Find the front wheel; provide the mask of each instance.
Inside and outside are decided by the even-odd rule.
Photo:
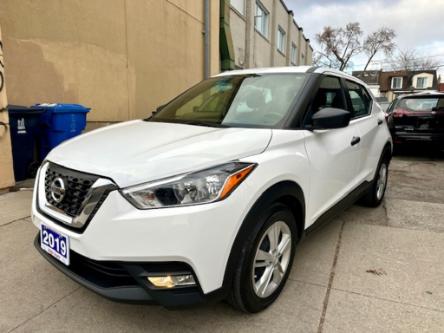
[[[285,206],[281,204],[275,204],[269,209],[263,212],[265,217],[261,229],[254,235],[255,237],[245,243],[238,265],[232,289],[231,302],[235,307],[244,311],[252,313],[258,312],[264,309],[274,302],[284,287],[290,271],[294,256],[298,235],[295,218],[290,210]]]

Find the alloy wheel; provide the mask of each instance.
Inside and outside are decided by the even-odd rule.
[[[256,254],[253,263],[252,276],[253,288],[257,296],[261,298],[265,298],[269,296],[278,288],[282,281],[288,268],[291,256],[292,239],[290,229],[286,223],[282,221],[276,221],[266,230],[261,239],[256,250]]]
[[[380,168],[379,171],[376,187],[376,196],[379,202],[380,199],[381,200],[384,194],[387,183],[387,165],[384,163],[382,163]]]

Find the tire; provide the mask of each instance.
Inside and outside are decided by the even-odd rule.
[[[270,206],[261,212],[262,219],[256,225],[256,231],[252,231],[251,235],[244,244],[237,265],[233,281],[231,293],[229,299],[230,303],[236,308],[242,311],[250,313],[256,313],[266,308],[274,302],[281,292],[288,278],[293,262],[296,245],[299,237],[296,222],[294,216],[287,206],[280,203],[275,203]],[[277,255],[272,249],[272,235],[276,235],[275,231],[279,231],[279,236],[273,237],[281,251],[277,251]],[[265,282],[270,281],[265,289],[265,283],[260,283],[261,281]],[[261,267],[254,268],[254,263]],[[286,243],[287,247],[282,246]],[[281,250],[285,248],[285,252]]]
[[[388,181],[389,171],[390,153],[386,149],[380,159],[375,175],[375,176],[370,187],[368,191],[361,200],[360,203],[365,206],[370,207],[376,207],[380,205],[383,200],[387,186]]]

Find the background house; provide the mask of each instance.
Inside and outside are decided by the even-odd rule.
[[[376,97],[381,97],[385,96],[391,102],[397,96],[402,94],[420,92],[426,90],[438,90],[438,85],[437,74],[436,70],[418,70],[414,71],[401,70],[397,71],[354,71],[353,75],[359,78],[368,84]]]
[[[312,56],[313,50],[309,39],[304,36],[303,29],[296,23],[293,12],[289,10],[283,0],[231,0],[229,17],[233,48],[233,59],[236,68],[268,67],[275,66],[308,65],[312,64]]]
[[[1,77],[8,83],[8,102],[12,105],[30,106],[36,103],[79,103],[91,108],[88,118],[87,131],[112,123],[146,117],[158,107],[189,87],[210,75],[216,74],[223,70],[264,66],[277,66],[311,64],[312,48],[301,27],[296,24],[293,15],[281,0],[155,0],[91,0],[85,1],[59,0],[1,0],[0,19],[3,36],[4,67],[0,68]],[[0,162],[0,188],[10,186],[11,163],[9,141],[7,111],[2,111],[0,120],[6,125],[0,125],[0,147],[1,151]],[[6,96],[3,91],[2,99],[0,107],[6,107]]]
[[[88,115],[88,130],[116,122],[147,117],[155,108],[204,78],[205,74],[205,1],[159,0],[154,1],[104,0],[73,1],[46,0],[2,0],[0,7],[0,21],[3,39],[4,71],[9,104],[30,106],[35,103],[80,103],[93,109]],[[209,1],[209,56],[208,60],[210,75],[220,72],[219,53],[219,1]],[[10,132],[6,110],[0,116],[7,129],[0,128],[0,189],[13,185],[9,170],[11,170],[10,147],[5,144]],[[5,99],[1,96],[0,106],[4,106]]]
[[[80,103],[92,108],[88,118],[88,129],[115,122],[147,117],[155,108],[204,78],[204,30],[205,26],[204,5],[205,1],[159,0],[154,1],[104,0],[72,1],[46,0],[1,0],[0,19],[3,35],[5,73],[8,84],[8,104],[27,105],[42,102]],[[210,1],[210,43],[211,55],[209,61],[212,75],[219,72],[219,1]]]
[[[380,77],[380,91],[391,101],[399,95],[409,93],[420,92],[426,90],[437,90],[437,77],[436,70],[428,70],[410,71],[402,70],[400,71],[395,71],[381,72]]]

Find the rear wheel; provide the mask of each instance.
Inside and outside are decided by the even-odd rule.
[[[375,176],[370,188],[367,193],[362,199],[361,202],[365,205],[371,207],[376,207],[380,205],[384,197],[387,186],[388,180],[388,168],[390,159],[389,155],[390,154],[386,152],[381,158]]]
[[[255,232],[252,238],[245,243],[236,271],[230,299],[231,303],[237,308],[252,313],[261,311],[273,303],[283,289],[289,274],[293,260],[298,237],[298,233],[295,219],[291,211],[284,205],[278,203],[265,210],[261,215],[265,217],[262,222],[258,221],[262,225],[258,232]]]

